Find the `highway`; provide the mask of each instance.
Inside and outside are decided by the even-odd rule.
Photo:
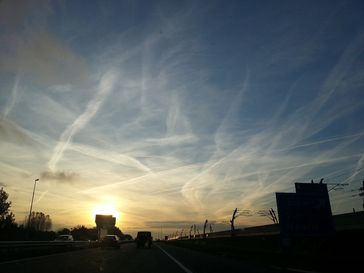
[[[151,249],[143,248],[139,249],[133,244],[125,244],[119,249],[103,249],[99,248],[73,251],[45,256],[0,263],[0,272],[5,273],[25,273],[29,272],[46,273],[115,273],[119,272],[128,273],[148,273],[152,272],[159,273],[201,273],[206,272],[210,273],[219,272],[274,272],[273,268],[259,265],[254,265],[220,256],[215,256],[187,249],[164,244],[155,244]]]

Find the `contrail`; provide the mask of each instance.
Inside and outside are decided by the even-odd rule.
[[[74,135],[87,124],[90,120],[96,113],[105,99],[112,89],[115,79],[115,74],[112,70],[103,75],[100,81],[98,93],[94,97],[88,104],[85,111],[75,119],[75,121],[66,128],[60,137],[58,142],[54,150],[51,158],[48,163],[48,167],[50,170],[54,170],[56,165],[62,156],[69,143]]]
[[[3,115],[4,118],[7,117],[7,116],[12,109],[14,105],[16,100],[18,87],[19,81],[19,76],[17,73],[15,80],[11,95],[10,101],[8,105],[7,104],[4,110]]]

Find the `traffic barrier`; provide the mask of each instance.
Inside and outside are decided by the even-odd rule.
[[[11,260],[51,254],[69,251],[100,247],[100,242],[96,241],[67,241],[63,242],[59,241],[0,241],[0,261],[7,261]],[[130,243],[134,241],[121,241],[120,244]]]

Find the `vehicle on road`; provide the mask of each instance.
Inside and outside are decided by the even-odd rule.
[[[72,235],[60,235],[56,237],[54,241],[63,241],[61,242],[70,241],[74,241],[74,239]]]
[[[105,235],[101,240],[101,246],[102,248],[107,247],[120,248],[120,240],[118,236],[116,235]]]
[[[145,247],[151,248],[152,244],[153,238],[150,231],[139,231],[137,234],[135,241],[137,246],[138,247],[136,248]]]

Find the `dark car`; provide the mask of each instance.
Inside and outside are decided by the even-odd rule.
[[[107,235],[103,237],[101,241],[101,247],[109,247],[120,248],[120,241],[118,236],[116,235]]]
[[[150,231],[139,231],[135,240],[136,244],[138,248],[142,247],[146,247],[151,248],[153,239]]]

